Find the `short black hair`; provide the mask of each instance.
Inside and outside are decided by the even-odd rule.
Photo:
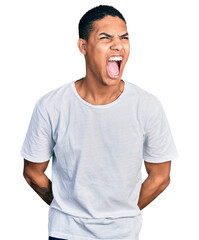
[[[123,16],[118,10],[111,6],[105,5],[100,5],[98,6],[93,8],[86,12],[82,17],[79,22],[79,38],[85,39],[87,41],[89,38],[90,33],[93,29],[93,22],[97,20],[103,19],[105,17],[109,15],[114,17],[116,16],[123,20],[125,23],[126,25],[126,21]]]

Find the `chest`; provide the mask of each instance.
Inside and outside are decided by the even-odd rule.
[[[135,108],[130,111],[126,109],[120,109],[120,112],[111,110],[109,111],[102,111],[101,109],[97,111],[93,111],[89,109],[86,111],[80,109],[77,111],[71,111],[68,114],[64,113],[60,114],[59,119],[55,125],[54,130],[54,136],[55,146],[68,146],[71,152],[80,153],[84,150],[84,151],[91,152],[99,155],[102,151],[119,156],[120,155],[137,154],[142,152],[143,138],[143,129],[141,120],[139,115]]]

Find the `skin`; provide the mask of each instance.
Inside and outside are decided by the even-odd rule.
[[[92,104],[97,105],[107,104],[115,100],[122,92],[124,87],[124,83],[121,79],[124,68],[129,56],[130,48],[129,39],[126,24],[119,17],[106,16],[105,18],[94,22],[93,26],[94,28],[89,37],[88,41],[81,39],[78,40],[78,47],[81,53],[84,55],[86,64],[86,76],[75,83],[78,94],[86,101]],[[138,202],[138,206],[141,210],[149,204],[159,195],[163,192],[170,182],[170,175],[171,161],[161,163],[152,163],[144,162],[148,176],[145,180],[142,185]],[[24,160],[24,170],[23,174],[27,182],[46,203],[50,205],[53,199],[52,187],[52,183],[45,174],[45,171],[48,165],[49,161],[41,163],[32,163],[25,159]],[[115,78],[110,77],[107,71],[107,62],[109,57],[115,55],[123,55],[123,60],[119,76]]]
[[[24,168],[23,175],[27,182],[42,199],[49,205],[50,205],[53,199],[52,187],[52,183],[50,179],[45,175],[45,170],[46,170],[49,163],[49,161],[41,163],[34,163],[24,159]]]
[[[127,29],[125,22],[118,17],[107,16],[100,20],[95,21],[93,24],[94,29],[90,34],[88,41],[81,39],[78,40],[78,45],[80,52],[84,55],[86,63],[86,77],[76,82],[76,88],[80,96],[86,101],[90,103],[95,105],[102,104],[107,104],[115,100],[122,93],[124,86],[124,82],[120,80],[126,63],[129,57],[130,47]],[[123,55],[123,60],[119,77],[117,78],[110,78],[107,72],[107,62],[109,57],[114,55],[115,56]]]
[[[138,202],[138,206],[141,210],[144,208],[166,189],[170,182],[171,161],[166,162],[162,163],[149,163],[145,161],[145,167],[148,174],[148,176],[142,185]]]

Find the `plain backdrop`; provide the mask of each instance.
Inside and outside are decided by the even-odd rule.
[[[173,136],[180,156],[172,162],[171,183],[164,192],[142,211],[144,220],[140,235],[140,240],[156,240],[199,239],[198,224],[199,205],[198,182],[198,171],[199,163],[198,154],[199,116],[198,112],[199,104],[199,27],[199,6],[197,0],[172,0],[162,1],[158,0],[112,1],[79,1],[23,0],[13,1],[5,0],[0,2],[0,135],[1,156],[0,189],[0,213],[1,225],[0,238],[6,240],[16,239],[25,240],[47,240],[48,232],[48,206],[28,185],[22,176],[23,168],[23,161],[20,152],[35,103],[44,94],[68,82],[79,79],[85,75],[85,65],[84,58],[77,48],[78,30],[77,26],[80,18],[89,9],[100,4],[112,5],[120,10],[127,21],[127,26],[130,37],[131,51],[130,56],[122,78],[135,84],[158,97],[162,103],[169,121]],[[51,163],[46,173],[51,179]],[[143,164],[143,181],[146,176],[146,172]]]

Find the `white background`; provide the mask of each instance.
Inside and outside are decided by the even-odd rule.
[[[107,4],[115,6],[122,12],[127,21],[127,26],[130,36],[131,54],[122,79],[132,82],[157,96],[161,101],[164,107],[180,157],[172,162],[171,184],[158,198],[142,211],[144,220],[139,240],[154,240],[199,239],[198,224],[199,205],[198,182],[198,153],[199,117],[198,113],[199,97],[198,91],[199,71],[199,8],[197,0],[171,0],[163,1],[157,0],[115,1],[65,1],[23,0],[13,1],[5,0],[0,2],[0,107],[1,115],[0,119],[1,147],[0,199],[1,239],[40,240],[47,240],[48,212],[48,207],[28,185],[22,177],[23,161],[20,155],[21,148],[28,126],[35,102],[44,94],[66,83],[84,76],[85,72],[85,66],[84,59],[77,49],[78,30],[77,26],[80,18],[89,9],[100,4]],[[51,164],[46,172],[51,177]],[[143,165],[143,178],[147,177]]]

